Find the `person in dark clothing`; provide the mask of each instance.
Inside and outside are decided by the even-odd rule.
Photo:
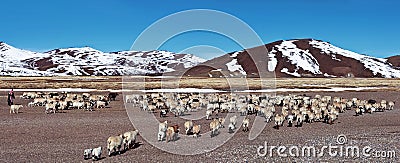
[[[13,104],[15,97],[13,90],[12,88],[11,90],[8,94],[8,99],[7,97],[8,100],[7,101],[9,106],[13,105]]]

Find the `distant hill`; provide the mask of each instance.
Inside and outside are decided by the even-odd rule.
[[[241,51],[230,53],[207,61],[191,68],[184,70],[185,76],[212,76],[220,72],[226,76],[260,76],[257,74],[269,71],[275,73],[276,77],[366,77],[373,77],[396,78],[400,77],[400,56],[390,57],[386,59],[373,57],[360,54],[337,47],[327,42],[311,39],[298,39],[296,40],[281,40],[261,46]],[[266,48],[269,51],[261,50]],[[249,50],[252,53],[250,58]],[[173,72],[173,74],[178,72]]]
[[[0,75],[5,76],[56,76],[79,75],[87,76],[92,75],[96,75],[100,76],[107,75],[154,75],[183,69],[191,67],[205,61],[206,60],[190,54],[177,54],[165,51],[125,51],[105,53],[89,47],[77,48],[55,49],[44,53],[40,53],[19,49],[11,46],[1,41],[0,46]]]

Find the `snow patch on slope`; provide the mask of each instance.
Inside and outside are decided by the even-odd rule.
[[[286,68],[282,68],[281,72],[291,75],[297,77],[301,77],[301,76],[298,72],[297,74],[297,70],[296,70],[293,72],[288,72],[290,71]]]
[[[1,42],[0,43],[0,75],[5,76],[3,75],[22,76],[47,76],[51,75],[51,73],[45,72],[38,72],[37,70],[33,69],[29,69],[26,67],[34,68],[35,66],[36,65],[31,65],[24,62],[24,60],[41,58],[48,57],[48,54],[38,53],[20,49],[15,48],[5,43]]]
[[[327,54],[332,54],[341,55],[345,57],[352,58],[357,60],[364,64],[365,65],[363,66],[372,71],[374,75],[381,74],[383,77],[388,78],[394,78],[392,77],[399,78],[400,76],[400,70],[397,70],[393,68],[387,63],[387,59],[377,58],[363,55],[347,50],[342,49],[333,45],[329,43],[315,40],[311,40],[309,44],[316,48],[321,49],[321,51]]]
[[[268,71],[273,72],[271,71],[275,71],[276,67],[278,62],[275,54],[276,54],[277,51],[276,51],[274,47],[268,54],[269,61],[268,62]]]
[[[178,60],[179,62],[183,63],[184,67],[185,68],[189,68],[197,65],[198,64],[205,62],[206,60],[196,56],[189,54],[186,55],[182,58]],[[192,61],[190,62],[186,62],[186,61],[190,60]]]
[[[244,51],[237,51],[230,55],[231,58],[233,58],[230,62],[226,63],[226,65],[229,71],[232,72],[238,72],[242,74],[243,75],[247,75],[246,71],[244,71],[243,67],[238,63],[237,59],[237,55],[243,52]]]
[[[327,77],[335,77],[337,76],[326,74],[328,73],[324,73],[324,76]]]
[[[233,60],[229,62],[225,65],[227,66],[229,71],[233,72],[237,71],[241,73],[243,75],[247,75],[247,74],[244,70],[242,66],[239,63],[238,65],[237,59],[231,59]]]
[[[323,74],[320,70],[319,64],[318,62],[312,55],[308,50],[304,50],[297,48],[297,47],[293,42],[298,40],[293,40],[289,41],[284,41],[279,45],[274,46],[277,47],[279,51],[283,52],[282,53],[282,56],[288,58],[288,59],[291,63],[297,67],[297,71],[300,67],[301,68],[306,71],[308,71],[314,74]]]
[[[244,51],[238,51],[234,52],[234,53],[230,55],[230,57],[235,58],[236,58],[238,54],[242,53]]]

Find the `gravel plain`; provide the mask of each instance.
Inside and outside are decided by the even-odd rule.
[[[108,157],[106,150],[106,141],[109,136],[118,135],[134,128],[125,109],[122,96],[118,96],[117,101],[112,101],[110,108],[100,109],[91,112],[80,110],[67,110],[63,113],[50,114],[46,115],[43,107],[30,108],[26,106],[29,100],[24,100],[17,97],[16,102],[24,105],[19,114],[10,114],[6,101],[6,92],[0,92],[0,138],[1,142],[0,149],[0,162],[93,162],[83,159],[83,149],[103,146],[102,158],[98,162],[400,162],[400,111],[399,104],[395,104],[395,110],[355,116],[354,110],[339,114],[339,119],[331,125],[320,122],[306,124],[301,127],[282,127],[278,130],[274,129],[272,123],[268,123],[260,135],[253,140],[248,139],[248,133],[242,132],[240,128],[226,143],[214,150],[196,155],[180,155],[168,153],[153,146],[140,136],[134,148],[123,152],[119,155]],[[294,157],[290,156],[284,157],[278,157],[275,149],[271,157],[269,153],[265,156],[258,155],[256,150],[266,142],[270,146],[284,146],[288,148],[292,146],[302,147],[307,146],[315,146],[318,150],[323,146],[330,145],[337,145],[337,135],[345,135],[347,139],[347,145],[357,146],[361,148],[368,146],[377,152],[381,151],[387,154],[393,151],[396,155],[391,158],[367,157],[363,155],[359,157],[343,156],[332,157],[326,152],[323,156],[307,157]],[[362,99],[390,100],[399,101],[400,92],[381,92],[321,92],[317,94],[337,96],[347,98],[356,97]],[[208,126],[210,121],[203,118],[194,122],[202,125],[202,137],[209,139]],[[168,120],[172,124],[178,124],[183,128],[184,119],[177,118],[172,115],[164,118],[159,118],[160,121]],[[199,143],[193,138],[193,143],[188,142],[187,146],[202,148],[201,145],[207,145],[207,141]],[[167,144],[173,146],[183,139],[174,141]],[[223,128],[220,132],[225,134],[228,128]],[[182,128],[179,134],[183,137],[184,130]],[[318,93],[305,93],[312,96]],[[250,115],[250,119],[254,120],[254,115]],[[175,148],[186,148],[177,145]],[[18,97],[22,92],[16,92]]]

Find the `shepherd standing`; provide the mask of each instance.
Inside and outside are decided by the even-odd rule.
[[[10,106],[14,104],[13,103],[15,98],[15,96],[12,88],[11,90],[8,94],[8,99],[7,97],[8,101],[7,99],[8,102],[9,107]]]

